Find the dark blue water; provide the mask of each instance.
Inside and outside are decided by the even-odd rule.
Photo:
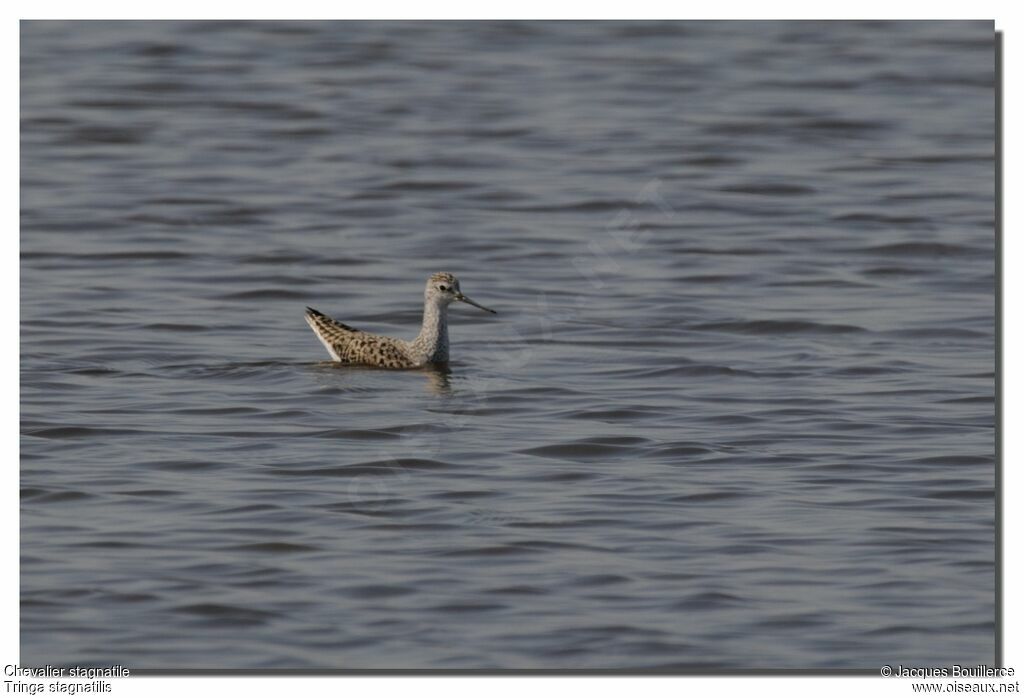
[[[994,53],[992,22],[814,23],[23,23],[21,31],[21,664],[123,664],[132,668],[864,668],[991,663],[994,656]],[[454,307],[449,370],[398,372],[334,367],[302,319],[307,304],[363,329],[411,338],[419,327],[423,280],[440,270],[456,272],[466,293],[500,314]]]

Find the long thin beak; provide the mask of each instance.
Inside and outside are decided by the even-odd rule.
[[[473,301],[466,296],[461,293],[456,293],[456,299],[467,303],[483,310],[491,313],[496,315],[496,311],[485,307]]]

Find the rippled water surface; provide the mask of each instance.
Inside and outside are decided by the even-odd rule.
[[[120,663],[133,668],[840,668],[992,662],[994,654],[994,51],[992,23],[28,23],[21,27],[21,540],[22,664]],[[443,269],[459,274],[465,292],[500,314],[452,308],[452,361],[447,370],[392,372],[334,366],[301,317],[307,304],[363,329],[411,338],[417,332],[425,277]]]

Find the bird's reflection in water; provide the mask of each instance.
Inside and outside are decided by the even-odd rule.
[[[430,365],[422,368],[421,370],[427,377],[429,391],[435,395],[448,396],[452,394],[451,380],[452,372],[447,363],[443,364]]]
[[[371,389],[365,378],[383,372],[390,374],[420,374],[426,378],[426,388],[431,394],[448,397],[453,394],[451,378],[453,373],[448,364],[432,364],[420,368],[403,370],[381,369],[374,367],[344,364],[333,361],[322,361],[312,364],[317,382],[326,387],[341,389],[347,391],[353,390],[360,391]]]

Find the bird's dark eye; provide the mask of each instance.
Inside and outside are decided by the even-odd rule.
[[[446,286],[444,285],[440,285],[439,288],[440,291],[444,292],[448,290]]]

